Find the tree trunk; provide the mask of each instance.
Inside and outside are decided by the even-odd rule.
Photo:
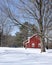
[[[44,41],[45,43],[44,36],[43,25],[42,13],[42,0],[40,0],[40,12],[39,10],[40,14],[40,20],[39,21],[40,25],[40,29],[41,37],[40,35],[41,39],[41,52],[45,52],[45,45]]]
[[[1,32],[0,34],[0,47],[1,45]]]
[[[2,46],[2,32],[0,32],[0,46]]]
[[[41,37],[41,52],[45,52],[45,42],[43,34]]]

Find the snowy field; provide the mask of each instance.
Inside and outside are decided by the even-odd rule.
[[[52,65],[52,50],[50,49],[45,51],[47,52],[44,53],[40,53],[40,49],[32,49],[18,48],[10,48],[4,47],[0,47],[0,65]]]

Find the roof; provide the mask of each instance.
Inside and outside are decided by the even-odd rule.
[[[38,34],[35,34],[29,37],[27,37],[29,38],[22,43],[24,44],[25,43],[29,43],[30,42],[30,38],[31,38],[37,35]]]
[[[28,40],[33,37],[36,36],[40,36],[37,34],[33,34],[32,36],[28,37]]]
[[[23,44],[27,42],[28,42],[28,38],[27,40],[23,41]]]

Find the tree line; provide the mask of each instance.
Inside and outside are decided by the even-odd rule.
[[[22,24],[24,25],[19,26],[19,32],[16,32],[15,36],[13,36],[9,34],[8,35],[6,34],[2,34],[1,36],[2,38],[1,40],[2,44],[1,42],[0,46],[5,46],[9,47],[7,46],[12,47],[23,47],[23,41],[27,40],[28,38],[29,37],[36,33],[37,32],[35,28],[34,24],[33,24],[26,22],[24,23]],[[28,26],[32,29],[30,29],[27,27],[24,26],[26,25]]]

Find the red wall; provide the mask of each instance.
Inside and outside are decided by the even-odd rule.
[[[40,38],[35,36],[31,38],[30,41],[30,47],[32,47],[32,43],[34,43],[34,48],[38,48],[38,44],[40,43]]]
[[[40,43],[40,37],[38,36],[34,36],[29,39],[29,43],[27,42],[26,41],[27,45],[26,43],[25,47],[30,48],[41,48],[37,45]]]

